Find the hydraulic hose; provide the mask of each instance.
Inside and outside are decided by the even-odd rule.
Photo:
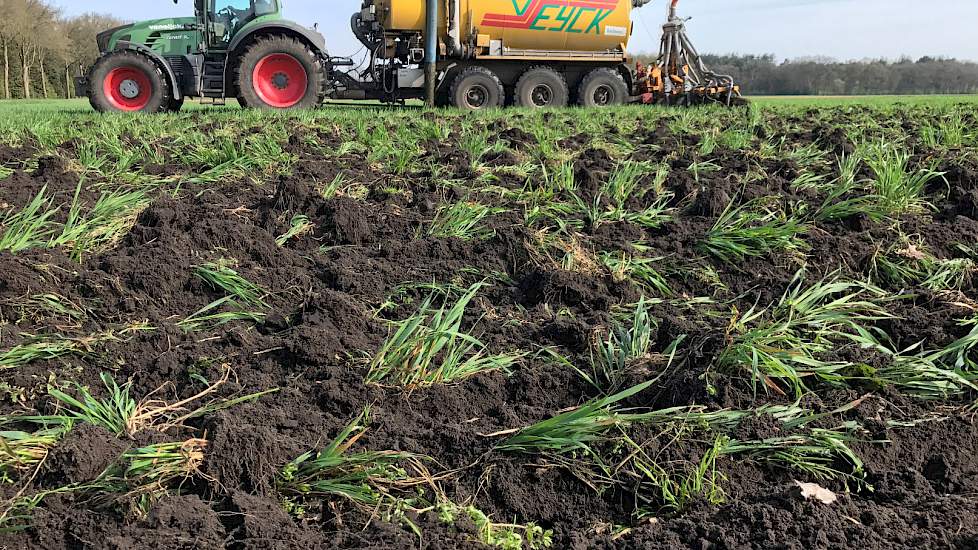
[[[357,39],[366,47],[371,51],[375,50],[380,43],[380,40],[375,38],[372,40],[367,34],[363,27],[362,17],[361,13],[357,12],[352,15],[351,22],[352,31]]]

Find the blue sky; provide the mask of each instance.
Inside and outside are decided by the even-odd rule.
[[[689,29],[694,42],[703,53],[772,53],[781,58],[822,55],[843,59],[935,55],[978,60],[978,41],[973,39],[978,23],[978,0],[685,0],[679,5],[683,16],[693,17]],[[360,8],[361,0],[285,0],[286,16],[306,25],[319,24],[328,41],[331,54],[351,55],[359,48],[348,27],[349,15]],[[182,0],[178,6],[167,0],[138,1],[126,0],[53,0],[69,14],[88,12],[108,13],[130,20],[192,14],[192,0]],[[634,14],[636,29],[630,48],[634,52],[650,52],[658,49],[658,36],[668,0],[656,0]]]

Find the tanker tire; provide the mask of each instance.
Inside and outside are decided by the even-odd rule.
[[[484,67],[473,66],[465,69],[456,77],[452,84],[449,95],[451,105],[460,109],[472,111],[503,107],[505,103],[506,93],[502,83],[496,74]]]
[[[441,85],[436,91],[435,102],[435,106],[439,108],[443,108],[451,106],[450,90],[450,86]]]
[[[259,62],[269,56],[276,54],[286,54],[298,61],[305,71],[307,80],[306,92],[299,101],[283,110],[315,108],[325,100],[325,74],[318,56],[310,47],[297,39],[285,36],[273,36],[256,40],[239,58],[236,69],[235,81],[238,89],[238,102],[243,108],[277,109],[261,99],[254,87],[253,74]]]
[[[516,106],[534,108],[557,107],[564,107],[568,105],[570,93],[566,80],[563,75],[548,67],[541,66],[531,68],[522,75],[516,85],[514,97]]]
[[[629,98],[629,92],[628,87],[620,73],[613,69],[607,68],[600,68],[592,71],[583,79],[578,90],[578,105],[585,107],[603,107],[621,105],[627,102]]]
[[[91,105],[97,112],[126,112],[115,106],[105,92],[105,80],[114,70],[127,68],[137,70],[143,73],[150,83],[151,91],[147,102],[142,108],[131,112],[150,113],[158,113],[166,111],[171,101],[171,92],[161,69],[148,57],[135,51],[129,50],[118,50],[102,56],[96,63],[90,73],[89,79],[90,83],[88,97]]]

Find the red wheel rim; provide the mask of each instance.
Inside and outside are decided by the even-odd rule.
[[[308,83],[308,76],[304,67],[297,59],[290,55],[281,53],[276,53],[264,57],[257,63],[253,75],[253,86],[259,98],[269,106],[277,108],[289,108],[299,103],[306,94]]]
[[[115,109],[123,111],[138,111],[143,109],[149,104],[152,93],[152,86],[150,78],[142,69],[131,66],[123,66],[111,70],[105,78],[103,84],[104,95]]]

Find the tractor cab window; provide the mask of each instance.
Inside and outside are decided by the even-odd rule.
[[[212,35],[215,43],[227,45],[234,35],[246,24],[258,16],[277,14],[278,8],[276,0],[215,0],[212,24]]]

